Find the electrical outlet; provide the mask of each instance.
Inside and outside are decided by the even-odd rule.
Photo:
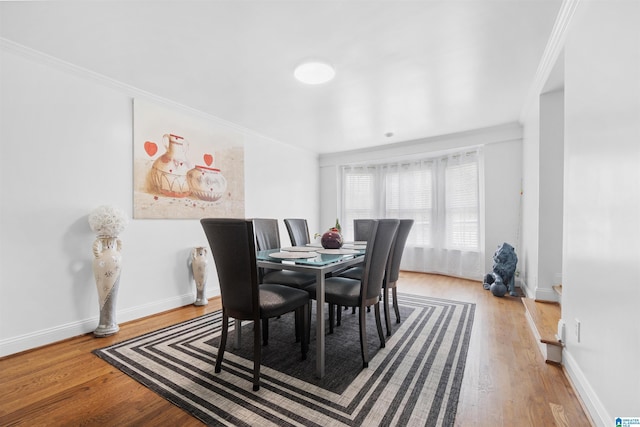
[[[575,321],[575,336],[578,343],[580,343],[581,337],[581,324],[580,320],[576,318]]]

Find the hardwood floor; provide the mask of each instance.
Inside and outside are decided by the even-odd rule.
[[[593,425],[560,367],[545,363],[525,319],[524,307],[519,298],[510,297],[498,298],[483,289],[479,282],[419,273],[402,272],[398,285],[399,291],[476,303],[475,318],[455,425],[464,426],[586,426]],[[89,334],[37,349],[0,359],[0,426],[22,425],[30,426],[45,425],[202,425],[200,422],[92,354],[93,350],[213,311],[220,308],[219,299],[212,299],[207,307],[188,306],[150,317],[122,324],[120,332],[114,336],[98,339]]]

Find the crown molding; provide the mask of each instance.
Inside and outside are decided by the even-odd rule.
[[[563,0],[563,1],[550,36],[539,64],[532,84],[530,88],[520,115],[520,121],[522,124],[525,120],[530,108],[535,104],[545,85],[563,49],[572,19],[580,0]]]
[[[264,140],[295,150],[318,156],[315,152],[292,145],[261,134],[253,130],[210,114],[176,102],[122,82],[104,75],[45,53],[28,47],[0,36],[0,49],[7,51],[39,63],[64,71],[81,78],[92,80],[98,84],[115,89],[133,98],[142,98],[186,113],[237,132],[242,134]]]
[[[522,125],[516,121],[494,126],[412,140],[353,150],[321,154],[319,158],[321,167],[336,166],[336,165],[394,161],[399,161],[416,158],[416,156],[437,156],[468,149],[485,146],[491,144],[522,140]]]

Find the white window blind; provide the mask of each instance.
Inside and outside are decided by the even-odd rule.
[[[446,248],[451,249],[457,249],[474,251],[479,249],[479,199],[478,176],[478,162],[468,162],[449,165],[445,166],[445,222]]]
[[[359,218],[374,218],[376,214],[376,186],[375,182],[376,178],[375,168],[359,167],[357,168],[349,168],[349,173],[343,173],[343,187],[345,190],[343,193],[343,214],[341,215],[343,227],[348,224],[353,224],[353,220]],[[349,239],[353,241],[353,236]]]
[[[407,269],[448,274],[464,277],[476,277],[481,271],[458,271],[456,266],[462,264],[480,268],[481,249],[480,244],[481,229],[480,218],[480,184],[479,173],[480,152],[475,150],[451,155],[405,162],[359,166],[342,166],[342,202],[340,215],[346,240],[353,240],[353,220],[359,218],[405,218],[415,220],[404,252],[413,252],[413,265]],[[469,263],[469,256],[475,260]]]
[[[376,217],[391,218],[401,218],[414,219],[415,223],[408,243],[412,245],[428,246],[433,244],[434,236],[433,226],[434,222],[434,182],[432,162],[417,162],[413,164],[388,165],[382,168],[385,173],[385,183],[383,193],[386,199],[384,213]]]

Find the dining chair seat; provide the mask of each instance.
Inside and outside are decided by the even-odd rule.
[[[344,271],[339,274],[340,277],[343,277],[357,280],[361,280],[363,272],[363,268],[360,264],[360,266],[351,267]]]
[[[297,289],[291,287],[273,284],[261,284],[259,287],[260,311],[261,318],[270,318],[280,316],[295,310],[298,307],[308,302],[308,293],[306,294]]]
[[[329,321],[329,334],[333,334],[337,316],[337,325],[340,326],[341,322],[341,308],[353,307],[354,309],[359,306],[360,288],[361,284],[360,280],[356,280],[338,276],[325,278],[325,302],[329,304],[329,311],[328,315]],[[315,283],[305,288],[312,300],[317,300]],[[370,307],[367,307],[367,311],[370,312]],[[336,317],[336,306],[338,308]]]
[[[261,281],[265,284],[270,283],[286,285],[301,289],[311,284],[315,283],[316,279],[314,274],[310,274],[285,270],[273,270],[264,274]]]
[[[325,279],[325,301],[330,304],[347,306],[351,307],[358,306],[360,295],[360,282],[361,281],[342,277],[332,277]],[[316,286],[314,285],[304,288],[312,299],[316,299]]]

